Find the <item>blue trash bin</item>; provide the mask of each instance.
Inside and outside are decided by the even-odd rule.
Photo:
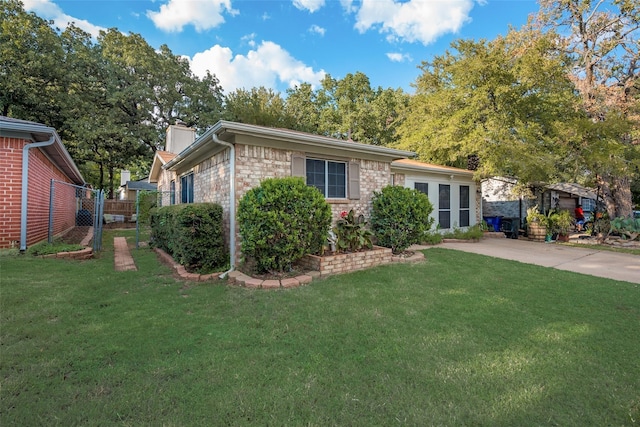
[[[499,216],[495,217],[494,218],[494,223],[493,221],[494,231],[499,232],[503,229],[501,228],[502,224],[502,217]]]
[[[483,217],[484,221],[487,223],[489,231],[501,232],[501,218],[503,217],[497,216],[486,216],[488,217]]]

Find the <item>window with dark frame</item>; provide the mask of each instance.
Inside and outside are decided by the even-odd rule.
[[[175,205],[175,180],[171,180],[170,185],[170,201],[169,199],[170,205]]]
[[[460,207],[459,216],[460,227],[466,227],[470,225],[470,186],[459,186],[460,203]]]
[[[428,183],[416,182],[414,184],[414,189],[421,192],[428,196]]]
[[[306,158],[306,174],[307,184],[315,187],[327,198],[347,198],[347,182],[346,163],[333,161]]]
[[[194,173],[189,174],[181,177],[181,203],[194,203]]]
[[[450,195],[450,185],[444,184],[439,184],[439,203],[438,207],[439,211],[438,216],[440,228],[445,229],[451,228]]]

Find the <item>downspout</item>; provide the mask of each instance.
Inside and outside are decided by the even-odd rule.
[[[224,279],[229,273],[235,269],[236,236],[236,219],[235,186],[235,146],[229,142],[223,141],[218,138],[216,133],[212,133],[212,140],[216,143],[228,147],[230,151],[230,204],[229,213],[230,217],[229,222],[230,234],[229,238],[230,252],[230,269],[219,277]]]
[[[27,248],[26,244],[27,224],[27,210],[28,182],[29,149],[34,148],[38,148],[51,145],[55,142],[55,134],[52,133],[50,139],[46,141],[28,144],[23,147],[22,164],[21,213],[20,238],[20,252],[24,252]]]

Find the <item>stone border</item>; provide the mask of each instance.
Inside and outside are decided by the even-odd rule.
[[[84,260],[89,259],[93,257],[93,251],[92,247],[88,247],[89,243],[93,237],[93,227],[91,226],[88,230],[87,235],[83,239],[80,244],[80,245],[85,247],[82,249],[77,251],[67,252],[61,252],[53,254],[43,255],[42,258],[52,258],[71,259]]]
[[[249,288],[273,289],[286,288],[294,288],[311,283],[315,278],[320,277],[320,272],[312,271],[306,274],[294,277],[277,280],[265,280],[254,278],[238,271],[231,271],[228,276],[228,284],[237,284]]]
[[[89,259],[93,257],[93,248],[87,247],[77,251],[67,252],[61,252],[52,254],[42,255],[41,258],[54,258],[67,259],[84,260]]]
[[[228,273],[227,283],[255,289],[269,289],[294,288],[309,284],[314,280],[326,276],[317,271],[310,271],[304,274],[293,277],[278,280],[272,279],[263,280],[249,276],[239,271],[234,270]],[[190,273],[186,271],[185,267],[177,263],[172,256],[159,248],[153,248],[163,263],[169,266],[183,279],[192,281],[201,282],[213,280],[220,280],[220,276],[225,272],[219,272],[203,275],[195,273]],[[425,256],[421,251],[416,251],[412,256],[408,257],[393,256],[389,259],[392,262],[407,263],[420,261],[424,260]]]
[[[172,268],[181,277],[187,280],[200,282],[212,280],[218,280],[220,275],[224,272],[216,272],[204,275],[195,273],[190,273],[186,271],[185,267],[176,262],[171,255],[159,248],[153,248],[153,251],[157,253],[161,261],[162,262]]]

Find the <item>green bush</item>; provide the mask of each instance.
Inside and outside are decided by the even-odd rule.
[[[341,214],[341,218],[337,221],[336,225],[332,230],[335,235],[335,246],[337,252],[357,252],[364,248],[371,249],[373,245],[371,240],[373,233],[365,227],[368,227],[363,215],[356,216],[352,208],[349,212],[343,211]]]
[[[380,192],[374,192],[373,203],[373,210],[371,220],[371,227],[379,245],[391,248],[394,253],[400,253],[412,244],[420,243],[432,226],[433,220],[430,216],[433,208],[427,196],[417,190],[396,186],[387,186]]]
[[[632,240],[636,240],[640,238],[640,218],[632,218],[618,217],[611,220],[611,232],[615,233],[620,235],[626,239]]]
[[[228,265],[228,255],[224,245],[224,230],[222,218],[223,211],[220,205],[208,203],[200,203],[196,204],[183,204],[163,207],[151,210],[151,223],[153,244],[171,254],[176,261],[190,270],[203,272],[212,271],[219,271]]]
[[[483,236],[483,231],[481,225],[474,225],[464,229],[455,227],[451,232],[445,233],[441,237],[445,238],[464,240],[480,240]]]
[[[283,271],[305,255],[319,252],[326,241],[331,221],[331,210],[324,197],[316,188],[306,185],[302,178],[274,178],[263,181],[259,187],[254,188],[247,192],[239,204],[237,217],[242,238],[242,254],[253,261],[258,272]]]
[[[442,242],[443,238],[444,238],[443,235],[437,232],[426,232],[421,241],[421,244],[426,245],[436,245]]]

